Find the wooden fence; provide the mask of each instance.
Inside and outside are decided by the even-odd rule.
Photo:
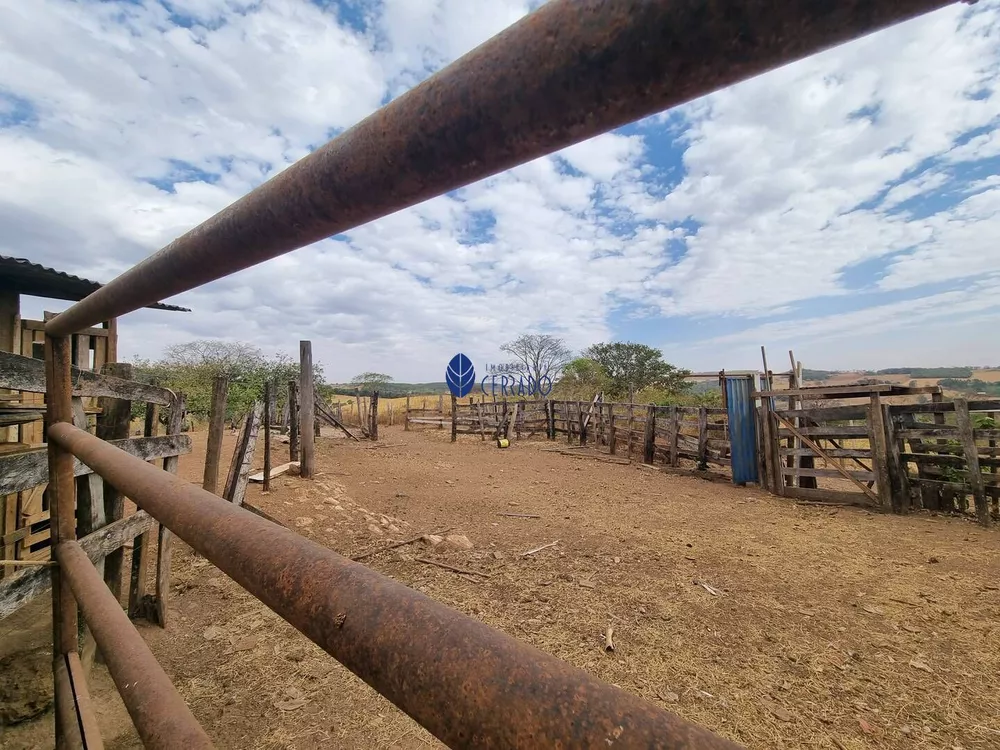
[[[125,517],[123,496],[78,460],[74,465],[77,489],[77,533],[84,549],[102,571],[113,592],[120,595],[122,587],[123,546],[133,544],[129,591],[129,613],[163,623],[170,562],[170,544],[162,529],[152,535],[158,525],[142,510]],[[130,454],[152,463],[161,460],[166,471],[176,472],[178,457],[191,451],[190,437],[180,434],[184,408],[183,399],[171,391],[109,374],[130,372],[130,365],[107,364],[102,374],[77,367],[72,369],[74,423]],[[3,618],[49,588],[50,568],[35,564],[50,557],[50,544],[47,452],[40,422],[36,441],[0,443],[0,561],[0,614]],[[26,420],[45,405],[45,377],[43,361],[0,351],[0,388],[16,392],[6,396],[0,412]],[[129,437],[132,402],[146,403],[145,436]],[[156,544],[155,593],[148,593],[148,573]],[[166,435],[160,435],[160,409],[167,410]]]
[[[586,446],[611,455],[674,468],[728,473],[731,451],[726,410],[721,408],[668,406],[607,402],[595,397],[591,402],[556,400],[453,400],[451,414],[425,409],[410,409],[407,413],[408,422],[443,426],[451,422],[453,439],[460,435],[477,435],[483,440],[496,438],[519,439],[542,435],[553,441],[563,435],[569,444]]]
[[[1000,401],[945,400],[939,392],[932,393],[932,403],[887,404],[884,395],[874,391],[863,397],[868,403],[784,409],[775,408],[774,398],[763,397],[760,408],[762,485],[776,494],[809,500],[866,504],[901,513],[914,509],[967,512],[972,507],[981,523],[988,524],[991,516],[1000,516],[1000,459],[998,453]]]

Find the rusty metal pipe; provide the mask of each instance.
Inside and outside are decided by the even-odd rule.
[[[143,462],[70,425],[57,425],[49,435],[286,620],[452,748],[594,747],[730,750],[738,746],[649,703],[435,601],[365,567]]]
[[[55,548],[55,555],[63,575],[75,593],[80,607],[145,748],[166,750],[176,748],[211,749],[213,745],[127,616],[78,542],[65,540]],[[60,423],[60,427],[78,430],[71,425]],[[50,428],[50,439],[58,428]],[[139,460],[153,471],[161,471]]]
[[[946,5],[954,0],[552,0],[306,157],[47,323],[47,333],[65,335],[193,288],[583,140],[837,44]]]

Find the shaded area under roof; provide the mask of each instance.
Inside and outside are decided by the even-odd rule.
[[[0,290],[7,289],[22,294],[47,298],[78,301],[83,299],[103,286],[102,284],[37,264],[25,259],[0,255]],[[190,309],[160,302],[146,306],[151,309],[182,312],[190,312]]]

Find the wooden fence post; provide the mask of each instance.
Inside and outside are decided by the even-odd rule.
[[[617,448],[617,434],[614,409],[614,404],[610,402],[607,406],[608,410],[608,437],[609,451],[610,455],[615,455]]]
[[[882,403],[878,393],[872,393],[868,413],[868,427],[872,453],[872,468],[874,472],[880,506],[898,513],[901,509],[900,504],[893,495],[892,488],[893,483],[889,467],[887,432],[883,417]]]
[[[627,456],[630,461],[632,457],[633,434],[634,428],[634,405],[631,399],[628,405],[627,438]]]
[[[698,468],[703,470],[707,468],[707,408],[703,406],[699,408],[698,417]]]
[[[651,403],[647,408],[646,419],[644,427],[644,442],[643,459],[644,463],[651,464],[654,462],[655,450],[655,408]]]
[[[978,455],[978,448],[976,444],[967,399],[963,398],[955,398],[954,403],[957,427],[967,466],[968,478],[968,483],[972,491],[978,522],[985,527],[989,527],[991,523],[989,504],[985,492],[985,485],[981,471]]]
[[[894,480],[892,489],[894,499],[893,506],[899,505],[899,512],[907,513],[911,510],[912,504],[909,480],[906,466],[902,459],[900,440],[897,435],[897,418],[892,415],[888,405],[883,405],[883,420],[886,427],[890,475]],[[898,495],[898,503],[895,499]]]
[[[578,400],[575,402],[576,406],[576,415],[579,432],[579,445],[585,446],[587,442],[587,434],[584,422],[582,406],[582,402]]]
[[[104,441],[130,438],[131,401],[106,397],[100,397],[97,405],[103,412],[98,416],[96,435]],[[116,599],[120,599],[122,587],[123,549],[118,548],[106,556],[104,566],[104,579]],[[108,524],[121,519],[124,515],[124,496],[115,488],[105,481],[104,490],[105,519]],[[131,364],[123,363],[110,363],[102,367],[102,374],[126,380],[133,379],[133,368]]]
[[[266,493],[270,493],[271,449],[270,426],[273,419],[273,411],[272,400],[274,396],[274,388],[270,382],[264,382],[264,410],[262,422],[262,426],[264,431],[263,480],[262,492]]]
[[[131,618],[143,617],[149,619],[153,619],[147,607],[147,581],[151,555],[152,536],[149,530],[134,538],[132,554],[128,604],[128,613]],[[146,403],[144,437],[154,437],[158,434],[160,408],[158,404]]]
[[[411,394],[407,393],[405,407],[406,409],[404,417],[404,431],[409,431],[410,429],[409,417],[410,409],[410,395]]]
[[[312,479],[315,471],[315,411],[312,351],[310,341],[304,340],[300,342],[300,433],[301,449],[300,476],[304,479]]]
[[[457,400],[455,396],[451,394],[451,442],[456,442],[457,438]]]
[[[299,461],[299,417],[298,394],[298,382],[291,378],[288,382],[289,437],[289,461],[295,462]]]
[[[220,374],[215,376],[212,390],[206,458],[203,479],[203,489],[212,493],[217,493],[219,468],[226,412],[227,410],[228,376]]]
[[[444,423],[444,409],[443,394],[439,394],[438,399],[438,411],[440,419],[439,424],[439,429],[443,429]]]
[[[378,414],[379,394],[379,390],[373,390],[370,402],[370,439],[375,442],[378,438]]]
[[[679,413],[676,405],[669,406],[669,427],[670,443],[669,454],[671,467],[679,467],[679,434],[680,430],[679,417]]]

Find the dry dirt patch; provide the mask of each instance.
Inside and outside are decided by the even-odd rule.
[[[466,535],[474,546],[412,544],[371,556],[366,564],[468,614],[753,748],[994,748],[1000,745],[999,675],[1000,537],[961,521],[919,515],[904,518],[790,503],[758,491],[560,455],[545,441],[518,443],[506,451],[468,437],[452,445],[443,431],[384,430],[381,445],[320,438],[317,481],[282,476],[268,497],[252,487],[247,500],[310,539],[352,556],[428,531]],[[172,623],[168,629],[142,628],[151,647],[219,748],[402,748],[438,746],[434,739],[201,558],[186,551],[177,554]],[[112,747],[137,747],[119,703],[98,669],[94,683]],[[417,561],[418,556],[485,575],[468,575]],[[187,478],[201,479],[196,459],[180,463]],[[617,651],[605,652],[603,633],[613,625]],[[551,542],[557,543],[527,557],[522,553]]]

